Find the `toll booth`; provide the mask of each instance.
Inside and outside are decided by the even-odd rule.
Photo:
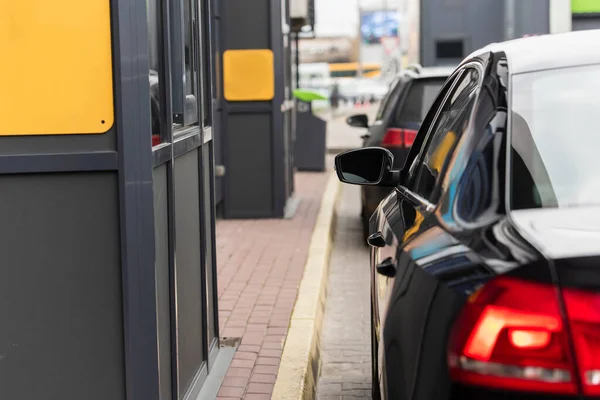
[[[214,371],[220,353],[216,288],[213,141],[220,132],[213,127],[214,89],[211,64],[212,10],[209,0],[64,0],[25,2],[0,0],[0,47],[3,53],[0,76],[0,181],[3,191],[0,201],[0,249],[3,259],[0,269],[0,399],[122,400],[195,400]]]
[[[218,145],[220,153],[216,157],[222,161],[223,175],[217,182],[222,185],[222,200],[219,208],[224,218],[280,218],[292,214],[298,202],[293,198],[294,188],[294,104],[291,87],[291,64],[289,0],[255,0],[251,2],[240,0],[221,0],[219,4],[218,14],[219,68],[219,91],[218,110],[221,135]]]

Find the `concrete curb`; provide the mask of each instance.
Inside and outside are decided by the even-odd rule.
[[[339,196],[341,184],[333,172],[329,179],[321,202],[320,209],[312,236],[305,269],[292,315],[272,398],[279,400],[312,400],[315,396],[316,382],[319,374],[320,356],[320,340],[324,309],[326,300],[330,253],[332,248],[336,216],[336,204]]]

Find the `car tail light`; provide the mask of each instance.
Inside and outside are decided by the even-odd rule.
[[[156,134],[153,134],[152,137],[152,146],[156,146],[156,145],[160,144],[160,135]]]
[[[563,289],[563,294],[570,326],[572,334],[576,357],[584,394],[592,396],[600,396],[600,294],[589,291],[567,289]]]
[[[386,133],[381,143],[382,147],[392,148],[399,147],[404,148],[408,148],[412,146],[415,140],[417,134],[417,130],[394,128],[389,128]]]
[[[558,290],[552,285],[534,283],[507,277],[499,277],[486,284],[478,291],[470,297],[458,318],[451,334],[448,356],[451,377],[454,381],[469,385],[482,386],[507,390],[576,394],[578,389],[573,366],[573,358],[570,352],[568,330],[564,325],[560,311]],[[597,363],[589,367],[594,369]]]

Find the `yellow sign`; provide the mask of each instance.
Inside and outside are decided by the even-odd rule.
[[[0,136],[15,135],[97,134],[106,132],[112,127],[114,120],[110,9],[108,0],[0,0]]]
[[[224,96],[227,101],[268,101],[273,99],[275,90],[274,59],[272,50],[267,49],[259,49],[255,50],[228,50],[224,52],[223,59],[224,81]]]

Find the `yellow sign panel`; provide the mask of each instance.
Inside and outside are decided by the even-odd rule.
[[[273,99],[275,87],[274,64],[273,52],[268,49],[261,49],[257,50],[229,50],[224,52],[223,58],[224,80],[224,96],[227,101],[268,101]]]
[[[109,0],[0,0],[0,135],[98,134],[106,132],[112,127],[114,120],[110,13]]]

